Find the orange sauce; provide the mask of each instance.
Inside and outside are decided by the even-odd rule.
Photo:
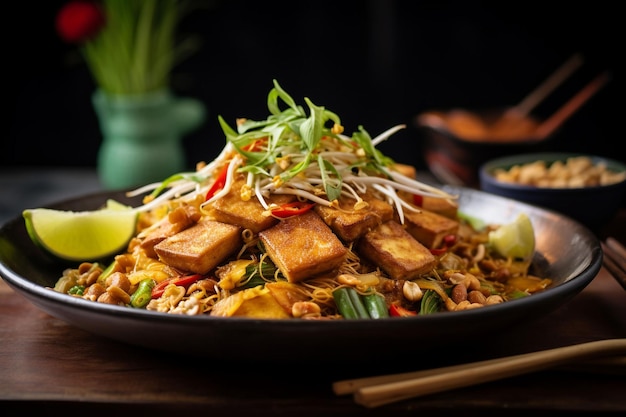
[[[535,139],[534,135],[539,124],[534,120],[528,117],[522,117],[513,113],[502,113],[501,115],[490,120],[477,114],[463,111],[454,111],[446,114],[445,119],[448,129],[459,138],[470,141],[501,142],[520,142]]]

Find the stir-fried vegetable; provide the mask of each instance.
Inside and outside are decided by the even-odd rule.
[[[168,285],[174,285],[183,287],[187,288],[193,283],[197,281],[202,277],[198,274],[194,274],[192,275],[188,275],[165,280],[156,285],[151,288],[151,298],[158,298],[163,295],[163,294]]]
[[[340,314],[347,319],[378,319],[388,317],[389,315],[385,302],[381,295],[375,293],[371,293],[362,295],[357,292],[354,288],[348,287],[341,287],[333,291],[333,296]]]
[[[290,203],[286,203],[279,206],[271,209],[271,214],[277,217],[284,218],[295,215],[299,215],[304,213],[310,210],[314,205],[314,203],[309,203],[298,201]]]
[[[149,302],[152,297],[152,290],[156,284],[155,280],[149,279],[145,279],[139,283],[137,290],[131,295],[130,300],[130,306],[137,308],[144,308]]]
[[[416,316],[417,312],[403,307],[396,304],[392,304],[390,307],[390,315],[394,317],[407,317]]]

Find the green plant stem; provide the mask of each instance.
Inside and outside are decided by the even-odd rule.
[[[105,26],[98,36],[84,45],[83,54],[97,85],[108,94],[117,95],[141,94],[161,90],[168,87],[173,66],[192,51],[198,43],[187,40],[179,44],[176,43],[176,30],[180,17],[179,7],[183,4],[178,0],[104,0],[103,5],[107,21]]]

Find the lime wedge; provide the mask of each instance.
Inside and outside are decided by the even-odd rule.
[[[533,255],[535,248],[535,233],[530,219],[525,213],[520,213],[516,219],[511,223],[502,225],[497,229],[489,233],[489,244],[496,252],[503,256],[528,260]]]
[[[106,209],[117,210],[124,210],[131,209],[131,207],[122,203],[118,202],[117,200],[111,199],[107,199],[105,207]]]
[[[138,215],[134,210],[113,204],[114,208],[105,208],[100,210],[76,212],[41,208],[23,210],[23,216],[29,236],[33,242],[49,253],[61,259],[78,262],[101,260],[124,250],[135,233]]]

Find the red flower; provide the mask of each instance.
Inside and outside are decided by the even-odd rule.
[[[84,1],[76,0],[68,3],[61,8],[56,18],[56,29],[61,38],[67,42],[74,43],[82,43],[92,38],[97,35],[105,23],[105,17],[102,9],[98,3],[91,1]]]

